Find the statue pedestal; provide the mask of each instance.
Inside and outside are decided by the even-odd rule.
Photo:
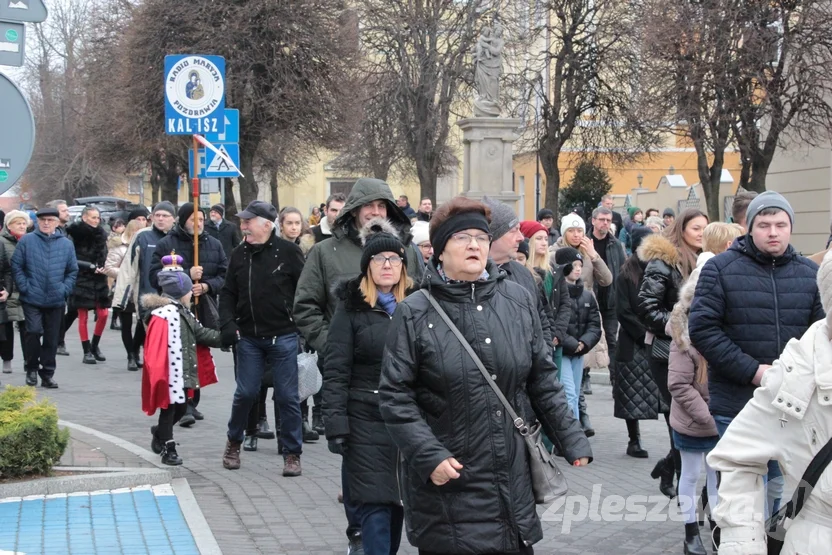
[[[522,120],[518,119],[483,117],[460,119],[457,124],[463,132],[464,154],[463,196],[479,200],[486,195],[493,199],[505,202],[513,207],[517,213],[520,196],[513,188],[513,149],[512,144],[517,138],[516,130],[522,126]]]

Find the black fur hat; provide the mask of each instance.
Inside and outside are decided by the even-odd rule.
[[[360,232],[360,237],[362,242],[363,248],[361,259],[361,274],[366,275],[371,258],[377,254],[384,252],[396,252],[401,258],[405,268],[407,264],[406,249],[399,239],[395,228],[388,220],[379,217],[367,222]]]

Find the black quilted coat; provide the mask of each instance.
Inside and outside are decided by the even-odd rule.
[[[601,320],[598,305],[594,293],[585,289],[582,280],[579,279],[575,284],[567,284],[571,302],[570,319],[567,331],[562,341],[564,357],[587,354],[601,339]],[[579,342],[583,342],[585,347],[580,353],[576,353]]]
[[[95,269],[104,267],[108,251],[107,242],[109,234],[100,227],[93,227],[82,220],[66,227],[66,234],[74,245],[78,268],[78,274],[69,303],[78,308],[93,309],[97,306],[105,308],[110,307],[109,290],[106,274],[95,274]]]
[[[616,281],[616,314],[620,325],[618,337],[618,347],[614,382],[613,386],[614,414],[615,418],[637,420],[656,419],[659,413],[668,412],[669,408],[662,400],[649,367],[649,352],[644,343],[645,335],[645,328],[637,313],[639,285],[626,275],[619,275]]]
[[[347,438],[347,449],[344,459],[349,476],[350,498],[357,503],[398,504],[400,500],[396,478],[397,449],[389,434],[379,411],[379,385],[384,345],[391,318],[382,308],[369,306],[359,288],[360,278],[355,278],[340,285],[335,291],[340,300],[330,324],[327,342],[327,352],[324,365],[323,410],[327,439]]]
[[[669,339],[665,330],[671,312],[678,299],[680,290],[684,280],[678,266],[679,262],[679,256],[677,250],[669,240],[659,234],[653,234],[643,240],[637,254],[639,258],[647,263],[638,296],[639,302],[638,308],[641,319],[647,330],[659,337]]]
[[[445,553],[510,553],[542,539],[542,528],[536,512],[525,444],[499,401],[457,339],[422,294],[416,292],[399,304],[388,333],[380,386],[381,413],[403,459],[399,475],[409,542],[420,549]],[[481,359],[509,401],[525,419],[538,416],[548,437],[557,438],[569,463],[581,457],[591,457],[591,448],[579,424],[572,416],[561,384],[553,378],[552,348],[544,340],[535,299],[526,289],[505,279],[505,273],[489,262],[487,281],[445,284],[432,263],[428,264],[421,288],[429,289]],[[429,476],[441,462],[453,455],[463,466],[460,477],[440,487],[433,484]]]

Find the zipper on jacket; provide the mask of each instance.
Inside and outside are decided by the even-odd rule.
[[[472,301],[475,301],[475,282],[472,282],[471,285],[471,295]]]
[[[250,309],[252,320],[254,327],[254,335],[259,336],[253,307],[252,288],[252,281],[253,259],[253,253],[249,253],[249,263],[248,286],[249,299],[250,305]]]
[[[782,349],[781,340],[780,321],[779,308],[778,295],[775,277],[775,273],[776,265],[775,261],[772,261],[772,266],[770,275],[774,293],[775,322],[776,330],[777,352],[779,353]]]

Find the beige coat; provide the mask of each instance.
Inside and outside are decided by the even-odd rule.
[[[725,435],[708,457],[709,465],[722,473],[719,491],[719,503],[713,513],[721,530],[720,555],[765,555],[764,513],[765,493],[763,481],[769,460],[777,460],[782,468],[786,483],[785,492],[793,491],[813,457],[832,438],[832,344],[827,320],[821,320],[811,326],[800,340],[792,339],[786,346],[781,356],[765,374],[752,399],[732,422]],[[782,555],[829,553],[832,547],[832,464],[826,470],[795,521],[790,524]]]

